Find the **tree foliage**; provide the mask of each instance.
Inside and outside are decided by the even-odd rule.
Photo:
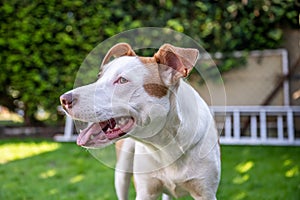
[[[76,72],[86,55],[99,43],[109,37],[126,30],[139,27],[168,27],[188,35],[200,42],[208,52],[231,52],[235,50],[249,50],[279,47],[282,37],[282,30],[283,26],[299,27],[297,20],[298,14],[296,1],[292,0],[234,0],[230,1],[224,0],[217,1],[213,0],[191,1],[185,0],[162,0],[158,1],[134,0],[129,1],[119,0],[106,1],[102,0],[69,0],[63,1],[53,0],[49,1],[11,0],[3,0],[0,4],[0,50],[0,105],[4,105],[13,110],[18,109],[25,111],[25,118],[28,123],[35,120],[35,114],[38,109],[44,109],[50,113],[49,120],[57,121],[56,107],[59,103],[58,99],[59,95],[72,88]],[[225,71],[236,65],[235,61],[229,57],[220,62],[220,70]]]

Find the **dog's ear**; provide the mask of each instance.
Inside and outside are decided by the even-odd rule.
[[[193,67],[196,63],[198,58],[199,52],[197,49],[185,48],[181,48],[173,46],[169,44],[163,44],[165,45],[161,46],[157,53],[155,53],[154,57],[159,65],[159,69],[162,79],[165,83],[168,86],[176,84],[179,80],[180,78],[185,77],[189,74]]]
[[[130,45],[126,43],[119,43],[115,45],[108,51],[108,52],[105,56],[101,64],[101,67],[109,62],[112,56],[116,57],[127,56],[134,56],[136,55],[134,51],[132,49]]]

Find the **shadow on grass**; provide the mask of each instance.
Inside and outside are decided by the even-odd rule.
[[[16,159],[12,159],[2,163],[0,166],[0,199],[7,199],[11,200],[18,199],[41,199],[45,200],[49,199],[97,199],[106,200],[116,199],[113,184],[113,170],[104,166],[96,160],[85,150],[72,143],[58,143],[47,141],[36,140],[16,141],[11,140],[9,141],[1,141],[0,146],[0,152],[5,151],[3,150],[8,148],[24,152],[23,153],[17,152],[12,153]],[[33,154],[33,149],[35,149]]]
[[[77,146],[73,143],[58,143],[49,141],[33,139],[35,140],[4,140],[0,141],[0,151],[2,155],[0,159],[0,199],[7,199],[11,200],[24,199],[39,199],[48,200],[52,199],[67,200],[71,199],[96,200],[106,200],[116,199],[114,188],[113,170],[100,163],[89,154],[89,152]],[[222,178],[218,193],[218,199],[232,200],[265,199],[281,199],[298,200],[300,196],[300,174],[299,170],[300,166],[300,147],[227,146],[222,146]],[[134,199],[135,194],[133,188],[131,188],[130,199]],[[179,198],[183,200],[193,199],[191,198]]]

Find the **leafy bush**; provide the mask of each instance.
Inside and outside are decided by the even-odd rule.
[[[60,94],[72,88],[77,69],[87,54],[99,43],[105,39],[118,33],[129,29],[148,26],[163,27],[168,27],[180,32],[183,32],[201,43],[208,52],[231,52],[235,50],[246,50],[270,48],[277,48],[282,38],[282,24],[297,28],[297,5],[295,0],[257,0],[213,1],[209,0],[197,1],[178,0],[174,1],[169,0],[157,1],[135,0],[129,1],[114,0],[110,1],[96,0],[87,1],[73,0],[60,1],[54,0],[50,1],[4,0],[0,4],[0,47],[1,51],[0,58],[1,67],[0,80],[0,104],[8,107],[13,110],[18,109],[23,111],[27,124],[36,121],[35,113],[39,109],[44,109],[50,113],[49,121],[57,121],[56,107],[59,103],[58,98]],[[230,57],[218,62],[221,71],[225,71],[237,65],[236,61]]]

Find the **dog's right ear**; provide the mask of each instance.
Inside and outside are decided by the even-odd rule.
[[[101,68],[100,66],[101,69],[103,65],[107,64],[110,60],[113,55],[115,58],[123,56],[136,56],[135,52],[134,52],[129,44],[125,43],[119,43],[115,45],[108,51],[108,52],[105,56],[101,64]]]

